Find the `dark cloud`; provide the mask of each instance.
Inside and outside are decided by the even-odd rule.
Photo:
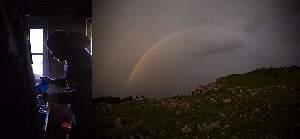
[[[200,52],[196,52],[196,57],[201,58],[205,56],[215,55],[219,54],[226,53],[234,52],[243,47],[243,43],[239,41],[232,41],[230,42],[223,42],[223,44],[217,44],[219,45],[213,44],[206,44],[204,48],[202,48]]]
[[[298,0],[278,0],[274,1],[276,3],[276,7],[280,10],[281,13],[279,14],[286,15],[293,15],[300,16],[300,1]]]

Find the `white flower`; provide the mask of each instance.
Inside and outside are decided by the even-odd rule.
[[[226,117],[226,115],[222,113],[220,113],[220,116],[224,118]]]
[[[229,98],[225,99],[222,100],[226,103],[232,102],[231,101],[231,99]]]
[[[211,103],[215,103],[216,101],[216,100],[212,98],[210,99]]]
[[[211,123],[211,127],[214,128],[220,128],[220,122],[218,121]]]
[[[121,119],[119,118],[115,120],[114,124],[118,126],[121,126]]]
[[[187,133],[192,132],[192,129],[189,127],[188,127],[187,123],[182,129],[182,132]]]

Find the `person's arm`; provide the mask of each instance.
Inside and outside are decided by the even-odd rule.
[[[50,83],[60,87],[65,87],[66,85],[66,80],[63,76],[62,78],[59,78],[51,79],[51,82]]]
[[[58,78],[53,78],[55,79],[48,77],[42,77],[40,78],[46,81],[50,84],[53,84],[59,87],[65,87],[66,85],[66,79],[64,77]]]
[[[50,94],[47,94],[48,100],[49,102],[61,104],[71,104],[73,102],[75,93],[76,93],[76,90],[74,89],[72,90],[58,91],[54,93]]]

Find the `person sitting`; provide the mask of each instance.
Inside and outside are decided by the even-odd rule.
[[[71,129],[70,138],[83,139],[87,139],[91,138],[91,86],[92,82],[91,59],[91,55],[86,48],[89,46],[90,42],[88,38],[84,34],[80,33],[74,32],[67,33],[62,31],[57,31],[49,37],[47,43],[48,47],[54,57],[64,62],[64,77],[54,79],[48,78],[49,84],[55,84],[59,86],[63,86],[66,88],[64,91],[60,91],[53,94],[49,94],[49,102],[53,101],[57,103],[71,104],[71,109],[74,114],[76,118],[76,125]]]

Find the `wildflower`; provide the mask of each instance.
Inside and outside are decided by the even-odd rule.
[[[216,101],[216,100],[212,98],[212,99],[209,100],[213,103],[217,102]]]
[[[212,128],[220,128],[220,122],[218,121],[214,122],[212,122],[211,125]]]
[[[188,127],[187,123],[182,129],[182,132],[187,133],[192,132],[192,129],[189,127]]]
[[[180,122],[179,121],[175,121],[174,125],[176,126],[180,125]]]
[[[226,117],[226,115],[222,113],[220,113],[220,116],[224,118]]]
[[[209,128],[209,127],[206,123],[202,123],[204,124],[202,125],[204,130],[208,130]]]
[[[256,108],[252,111],[255,113],[255,112],[259,112],[259,110],[260,109]]]
[[[177,115],[180,115],[181,113],[178,109],[176,112]]]
[[[121,119],[119,118],[115,120],[114,124],[117,126],[121,126]]]
[[[111,111],[112,111],[112,105],[110,104],[108,104],[107,107],[108,110]]]
[[[231,101],[231,99],[229,98],[225,99],[222,100],[226,103],[232,102]]]

